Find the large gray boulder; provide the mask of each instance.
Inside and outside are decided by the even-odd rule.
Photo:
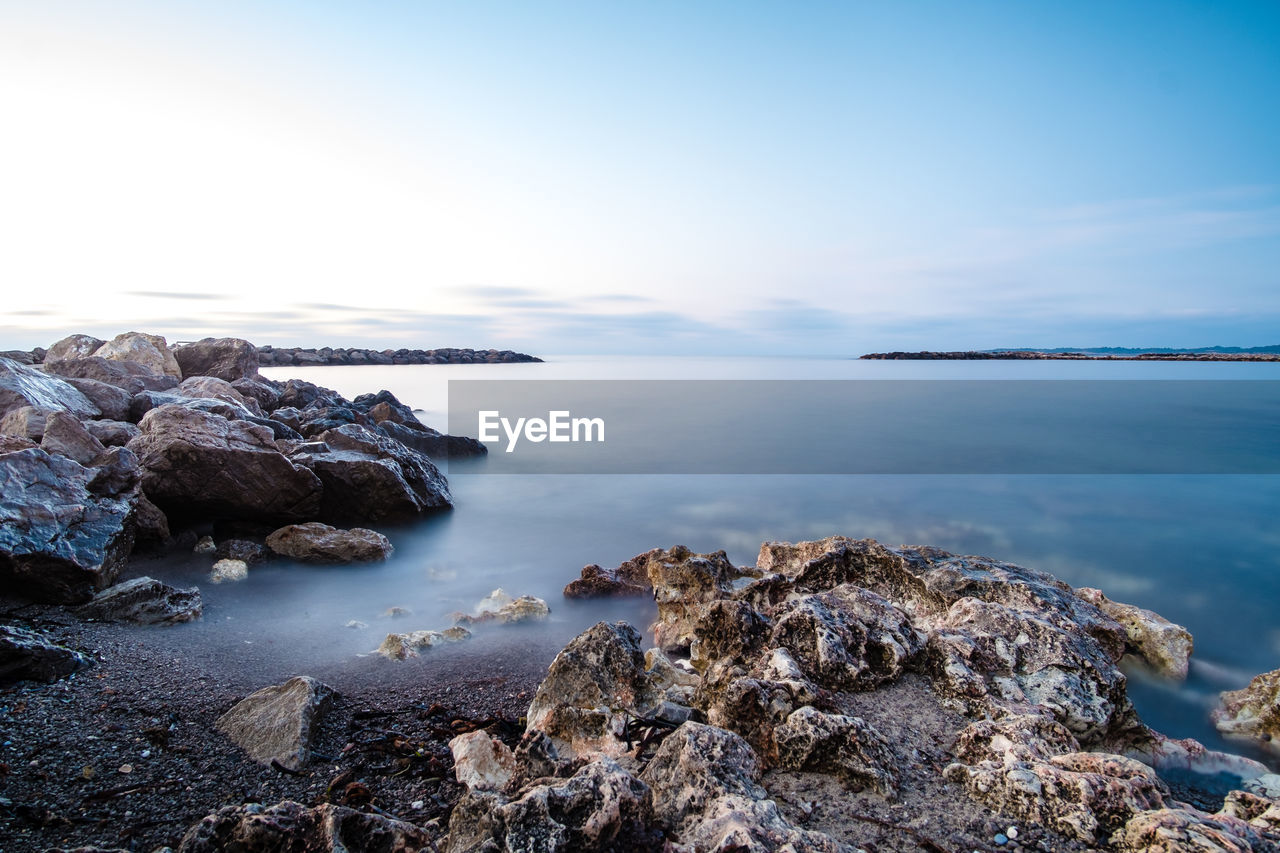
[[[45,411],[66,410],[82,418],[98,417],[102,411],[81,392],[62,380],[32,367],[26,366],[7,358],[0,358],[0,417],[23,406],[31,406]]]
[[[94,379],[64,376],[64,381],[81,392],[100,409],[102,418],[124,421],[128,419],[132,396],[130,392],[121,387]]]
[[[33,406],[22,406],[11,410],[0,419],[0,434],[24,438],[38,443],[43,437],[49,412]]]
[[[47,360],[44,364],[45,372],[59,377],[91,379],[121,388],[132,395],[147,390],[162,391],[176,387],[179,382],[177,377],[155,372],[142,364],[129,361],[107,359],[100,356],[58,360]]]
[[[65,677],[89,663],[89,659],[80,653],[54,643],[39,633],[14,626],[0,625],[0,684],[21,680],[52,682]]]
[[[133,362],[143,365],[154,373],[172,377],[180,380],[183,374],[164,337],[140,332],[126,332],[117,336],[97,349],[93,355],[110,360]]]
[[[277,450],[271,431],[261,426],[170,403],[147,412],[138,425],[142,433],[127,445],[138,456],[142,469],[144,492],[168,515],[250,519],[257,521],[293,522],[315,518],[321,506],[321,480],[307,468],[286,458]]]
[[[320,442],[310,442],[296,447],[290,458],[314,472],[324,486],[319,518],[327,522],[342,523],[413,518],[435,509],[451,507],[452,499],[446,479],[428,458],[367,427],[357,424],[348,424],[327,431],[319,436]]]
[[[202,599],[198,588],[179,589],[149,577],[140,577],[114,585],[100,592],[89,602],[77,608],[76,613],[82,618],[100,621],[140,624],[178,624],[200,618],[202,611]]]
[[[205,338],[199,341],[177,347],[172,351],[184,377],[205,376],[217,378],[229,382],[257,376],[259,364],[256,348],[250,342],[237,338]]]
[[[253,760],[266,765],[276,762],[289,769],[298,770],[310,760],[312,744],[317,730],[337,694],[333,689],[309,676],[297,676],[280,685],[266,687],[251,694],[218,719],[216,727],[250,755]]]
[[[45,361],[52,361],[72,360],[91,356],[107,342],[92,336],[81,334],[72,334],[52,344],[45,353]]]
[[[74,460],[85,466],[89,466],[106,452],[106,447],[92,434],[88,431],[79,419],[64,411],[55,411],[48,415],[40,446],[47,452],[58,454]]]
[[[105,454],[100,467],[86,467],[70,459],[35,448],[0,454],[0,586],[27,598],[43,601],[71,603],[88,600],[95,591],[110,585],[125,562],[134,542],[133,512],[138,495],[136,459],[124,448],[112,448],[117,454]]]

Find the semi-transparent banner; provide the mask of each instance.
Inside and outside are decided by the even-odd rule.
[[[1255,474],[1280,472],[1280,381],[1148,380],[815,380],[561,381],[449,380],[448,432],[480,439],[489,454],[464,464],[452,459],[450,469],[459,473],[660,474]]]

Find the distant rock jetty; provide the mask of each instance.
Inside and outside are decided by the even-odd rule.
[[[305,366],[377,364],[381,365],[459,364],[526,363],[543,362],[539,357],[508,350],[483,350],[448,348],[427,350],[415,349],[382,350],[330,348],[278,348],[267,345],[257,347],[260,366]]]
[[[543,359],[534,356],[509,350],[478,350],[463,348],[373,350],[369,349],[323,347],[319,348],[277,347],[266,345],[256,347],[258,365],[264,366],[391,365],[443,364],[542,363]],[[23,350],[1,351],[0,356],[27,365],[41,364],[46,360],[47,350],[42,347],[27,351]]]
[[[1250,352],[1157,352],[1116,355],[1085,352],[1048,352],[1032,350],[1010,350],[1006,351],[963,351],[941,352],[932,351],[869,353],[859,357],[865,360],[1095,360],[1118,361],[1251,361],[1269,362],[1280,361],[1280,353]]]

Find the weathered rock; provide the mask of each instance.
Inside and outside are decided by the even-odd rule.
[[[269,807],[254,803],[225,807],[203,819],[184,835],[177,853],[304,853],[346,853],[353,850],[362,853],[419,853],[433,848],[435,842],[427,831],[412,824],[382,815],[329,804],[308,808],[296,802],[286,801]]]
[[[530,785],[509,801],[493,792],[473,791],[464,796],[451,816],[448,853],[467,853],[484,850],[532,851],[551,853],[575,851],[663,851],[663,833],[653,818],[649,788],[610,759],[602,758],[584,766],[570,778]]]
[[[97,349],[106,343],[102,340],[85,334],[72,334],[56,342],[49,347],[45,355],[45,361],[57,361],[84,358],[92,355]]]
[[[236,559],[219,559],[211,566],[210,581],[215,584],[241,581],[247,579],[248,573],[248,566],[245,561]]]
[[[83,424],[88,432],[100,441],[104,446],[124,446],[141,432],[135,424],[125,421],[100,419],[84,421]]]
[[[217,378],[229,382],[258,376],[259,362],[256,348],[247,341],[235,338],[206,338],[177,347],[172,351],[183,377],[204,376]]]
[[[121,388],[132,396],[144,391],[164,391],[176,387],[179,381],[176,377],[155,372],[136,362],[111,360],[96,356],[67,360],[46,360],[44,367],[46,373],[69,379],[74,378],[90,379]]]
[[[211,555],[216,554],[217,546],[212,536],[206,535],[200,537],[195,543],[192,549],[193,553]]]
[[[1221,814],[1211,815],[1188,809],[1158,809],[1142,812],[1134,816],[1114,838],[1116,849],[1133,853],[1246,853],[1250,851],[1274,851],[1280,848],[1280,843],[1266,840],[1258,829],[1239,819]]]
[[[386,420],[376,425],[377,431],[433,459],[459,459],[485,455],[489,451],[486,445],[468,436],[447,435],[421,425],[416,427]]]
[[[43,437],[49,411],[31,406],[21,406],[7,412],[0,420],[0,433],[7,435],[25,438],[38,443]]]
[[[618,569],[605,569],[595,563],[581,569],[581,577],[566,585],[563,593],[566,598],[581,599],[630,597],[646,597],[652,595],[652,589],[649,585],[646,577],[643,583],[636,583],[620,575]]]
[[[281,390],[277,403],[278,407],[290,407],[300,410],[313,406],[337,406],[346,401],[335,391],[298,379],[289,379]]]
[[[319,522],[310,522],[282,527],[267,536],[266,545],[274,553],[304,562],[323,563],[343,563],[381,561],[387,559],[395,550],[386,536],[365,528],[341,530]]]
[[[227,517],[289,522],[305,520],[316,515],[321,505],[322,483],[308,468],[291,462],[277,450],[270,432],[262,427],[174,405],[166,405],[148,412],[140,424],[141,434],[128,444],[141,462],[146,495],[171,516]]]
[[[821,712],[811,706],[805,706],[793,712],[775,732],[779,756],[778,765],[785,769],[830,773],[839,776],[853,791],[871,789],[887,797],[895,797],[898,789],[898,775],[892,750],[884,737],[872,726],[860,718]]]
[[[89,659],[80,653],[54,643],[39,633],[11,625],[0,625],[0,684],[21,680],[51,682],[64,678],[81,667],[90,664]]]
[[[773,626],[753,608],[743,602],[730,600],[717,600],[708,605],[694,626],[694,637],[689,649],[691,665],[698,671],[703,671],[715,661],[726,658],[742,662],[752,659],[768,640]]]
[[[76,377],[63,377],[63,381],[80,391],[100,410],[103,418],[119,421],[128,421],[132,394],[123,388],[93,379]]]
[[[282,384],[258,376],[240,378],[232,382],[232,387],[247,398],[251,398],[256,400],[264,412],[269,412],[278,407]]]
[[[1161,674],[1179,680],[1186,678],[1193,647],[1193,638],[1188,630],[1151,611],[1109,599],[1100,590],[1086,587],[1075,590],[1080,597],[1096,606],[1124,628],[1130,648]]]
[[[66,410],[79,417],[86,418],[99,416],[102,412],[81,392],[64,381],[43,371],[0,357],[0,417],[15,409],[30,406],[46,411]]]
[[[291,455],[294,461],[314,472],[324,486],[319,515],[323,521],[337,523],[412,518],[432,510],[452,506],[452,499],[445,478],[426,457],[364,426],[349,424],[325,432],[320,436],[321,444],[311,443],[299,446]]]
[[[157,374],[173,377],[180,380],[182,376],[182,372],[164,337],[140,332],[126,332],[117,336],[94,351],[94,356],[114,361],[122,361],[138,363]]]
[[[924,640],[903,611],[877,594],[853,585],[841,585],[829,591],[808,596],[780,615],[773,629],[770,645],[788,649],[810,679],[830,689],[866,690],[897,678],[911,659],[923,648]]]
[[[76,612],[82,618],[114,622],[127,622],[137,624],[176,624],[199,619],[203,610],[199,588],[179,589],[149,577],[140,577],[114,585],[98,593],[90,602],[77,608]]]
[[[264,545],[253,541],[241,539],[228,539],[216,544],[214,555],[219,559],[227,559],[243,561],[249,566],[255,565],[266,561],[273,556],[272,552]]]
[[[508,746],[482,730],[478,730],[455,737],[448,743],[452,753],[456,780],[468,788],[480,790],[500,790],[505,787],[515,773],[516,767],[515,757]]]
[[[106,459],[103,468],[87,468],[72,460],[33,448],[0,454],[0,585],[22,596],[43,601],[73,603],[88,600],[94,592],[111,584],[132,550],[134,536],[133,510],[136,499],[136,468],[133,473],[134,488],[130,491],[126,460]]]
[[[27,438],[0,433],[0,454],[30,449],[38,447],[38,443]]]
[[[514,599],[502,589],[497,588],[478,604],[474,614],[456,613],[450,615],[456,624],[471,625],[487,623],[510,624],[533,621],[541,621],[549,618],[550,610],[546,602],[533,596],[522,596]]]
[[[263,417],[263,411],[255,398],[245,396],[230,383],[223,379],[206,376],[192,376],[182,381],[174,392],[188,398],[217,400],[231,404],[256,417]]]
[[[391,660],[404,660],[419,656],[419,652],[441,644],[461,642],[471,637],[471,633],[464,628],[454,626],[443,631],[425,630],[387,634],[382,643],[376,651],[380,655]]]
[[[683,546],[677,546],[667,551],[650,552],[644,567],[658,607],[658,617],[652,628],[655,644],[669,652],[683,652],[688,650],[695,637],[695,628],[707,605],[720,598],[728,597],[734,580],[744,575],[731,564],[723,551],[712,554],[695,554]]]
[[[267,687],[257,691],[235,705],[216,722],[217,729],[246,751],[254,761],[264,764],[278,762],[289,769],[298,770],[310,760],[312,742],[319,726],[337,694],[333,689],[308,676],[297,676],[280,685]]]
[[[82,465],[89,466],[106,451],[105,446],[87,430],[78,418],[66,412],[56,411],[48,415],[40,447],[50,453],[55,453],[74,460]]]
[[[143,494],[139,494],[137,499],[134,516],[135,528],[135,547],[142,546],[155,546],[165,543],[170,537],[170,531],[167,518],[163,512]]]
[[[645,669],[639,634],[629,624],[600,622],[576,637],[553,659],[546,678],[538,688],[527,714],[528,728],[545,732],[562,754],[587,758],[598,755],[617,756],[626,751],[626,743],[620,737],[630,713],[645,715],[661,701],[659,692],[652,683]]]
[[[1228,736],[1248,738],[1268,746],[1273,749],[1280,749],[1280,669],[1255,676],[1248,686],[1240,690],[1223,692],[1220,697],[1221,705],[1210,714],[1217,729]]]

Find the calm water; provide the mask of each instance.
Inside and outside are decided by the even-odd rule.
[[[835,534],[873,537],[892,544],[931,544],[959,553],[987,555],[1050,571],[1071,584],[1097,586],[1114,598],[1140,604],[1190,628],[1197,644],[1188,683],[1174,687],[1131,672],[1131,694],[1146,721],[1168,734],[1240,751],[1218,739],[1207,717],[1219,691],[1243,686],[1253,674],[1280,667],[1280,477],[1272,475],[995,476],[951,475],[628,475],[474,475],[455,470],[450,477],[457,508],[411,526],[387,531],[398,549],[392,560],[379,566],[318,568],[278,564],[255,569],[243,584],[215,586],[203,582],[207,558],[156,560],[138,568],[167,579],[200,584],[207,602],[204,622],[152,635],[155,642],[197,642],[211,654],[254,661],[268,673],[283,677],[370,651],[388,630],[446,627],[449,611],[470,609],[494,587],[547,599],[554,612],[544,636],[561,643],[600,618],[648,619],[645,605],[568,605],[559,591],[587,563],[612,565],[652,547],[685,544],[698,552],[725,549],[737,564],[753,563],[761,540],[805,540]],[[263,371],[274,378],[298,376],[348,395],[388,388],[432,426],[446,427],[446,379],[892,379],[1280,379],[1280,364],[1035,362],[877,362],[789,359],[567,358],[529,365],[279,368]],[[415,616],[394,622],[380,615],[390,606],[408,607]],[[350,619],[369,624],[364,630],[343,628]]]

